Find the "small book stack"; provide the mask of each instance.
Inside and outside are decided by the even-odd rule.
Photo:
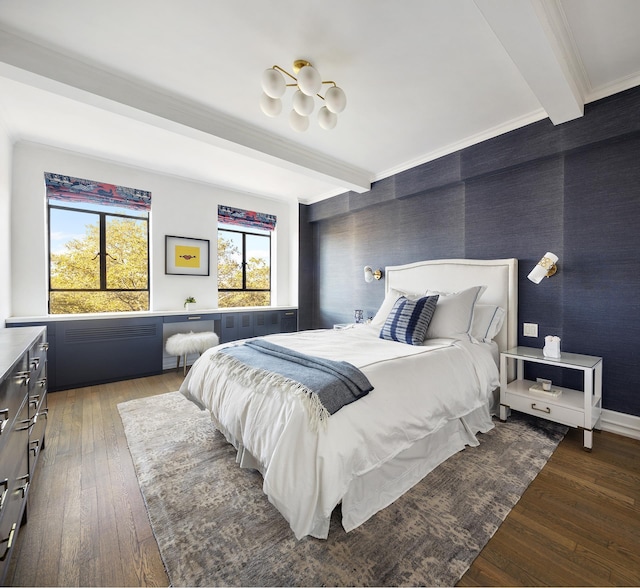
[[[562,394],[562,390],[557,388],[551,387],[551,390],[544,390],[542,384],[543,383],[536,383],[529,388],[529,391],[534,393],[539,394],[550,397],[557,397]]]

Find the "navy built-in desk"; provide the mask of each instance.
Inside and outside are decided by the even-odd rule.
[[[6,327],[46,325],[49,345],[48,362],[48,391],[60,390],[158,374],[176,362],[163,351],[167,337],[177,332],[215,331],[221,343],[256,336],[297,330],[297,307],[251,307],[253,308],[207,309],[193,311],[158,311],[119,313],[101,313],[77,315],[52,315],[44,317],[13,317],[6,320]]]

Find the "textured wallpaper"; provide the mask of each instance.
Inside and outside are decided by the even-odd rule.
[[[380,181],[366,194],[347,193],[309,206],[300,206],[300,328],[331,327],[333,323],[353,321],[353,309],[363,309],[366,317],[373,315],[384,297],[384,281],[366,284],[361,273],[364,265],[379,267],[435,258],[491,258],[516,257],[519,261],[519,322],[539,323],[539,338],[520,338],[519,344],[542,347],[545,334],[560,335],[564,351],[603,356],[603,408],[640,416],[640,372],[637,368],[640,339],[640,87],[585,106],[585,117],[554,127],[547,119]],[[553,251],[560,257],[558,274],[536,286],[525,277],[545,251]],[[551,371],[534,375],[552,377],[566,386],[581,388],[581,372]]]

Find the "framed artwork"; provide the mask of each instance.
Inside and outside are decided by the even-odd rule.
[[[209,276],[210,270],[209,263],[210,255],[209,251],[210,247],[210,241],[205,239],[198,239],[167,235],[165,237],[165,274],[182,275],[186,275]]]

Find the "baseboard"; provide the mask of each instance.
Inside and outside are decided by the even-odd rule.
[[[640,440],[640,417],[603,409],[601,415],[601,424],[602,430],[618,434]]]

